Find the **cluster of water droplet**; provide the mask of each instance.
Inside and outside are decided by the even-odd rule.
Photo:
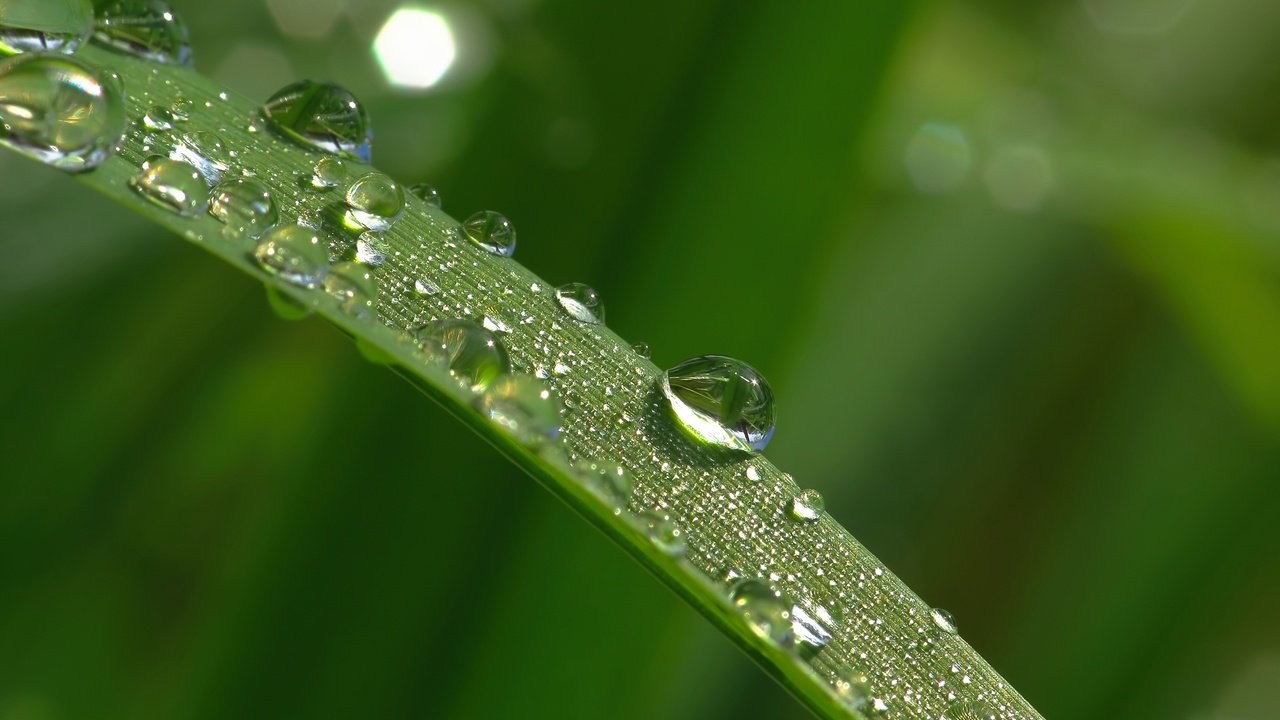
[[[408,288],[420,297],[436,297],[455,260],[438,262],[441,277],[402,275],[391,236],[412,199],[433,210],[442,204],[436,188],[422,183],[407,186],[368,168],[373,148],[368,114],[353,94],[336,85],[301,80],[274,94],[248,122],[249,133],[269,133],[321,155],[303,175],[291,179],[317,206],[286,212],[272,187],[280,178],[262,179],[213,133],[182,131],[196,104],[186,99],[152,105],[136,117],[142,155],[130,185],[154,205],[185,218],[213,217],[267,275],[285,285],[268,284],[271,304],[283,317],[300,318],[327,301],[352,318],[391,326],[406,353],[452,379],[474,410],[529,451],[553,457],[579,482],[584,499],[621,518],[663,553],[680,560],[694,545],[693,524],[685,528],[664,503],[639,497],[633,470],[605,457],[581,457],[563,432],[575,402],[573,394],[559,394],[549,381],[572,373],[574,358],[558,355],[553,362],[514,363],[503,336],[534,320],[531,314],[509,319],[456,302],[454,315],[396,322],[378,296],[382,284]],[[0,51],[17,54],[0,64],[0,142],[28,156],[69,171],[91,171],[109,158],[127,130],[124,90],[119,79],[69,55],[86,40],[152,62],[189,66],[192,58],[186,26],[161,0],[116,0],[102,4],[96,17],[88,0],[8,0],[0,4]],[[744,362],[708,354],[681,362],[653,381],[641,376],[665,400],[666,422],[690,441],[691,452],[722,453],[736,463],[764,451],[775,431],[774,393],[763,376]],[[727,612],[760,638],[813,664],[840,703],[871,718],[886,713],[889,694],[874,695],[864,672],[825,657],[822,651],[843,627],[839,603],[849,595],[837,589],[825,600],[788,594],[779,584],[784,579],[763,565],[746,572],[729,569],[717,580]],[[448,247],[469,246],[500,257],[510,257],[516,250],[516,232],[508,217],[483,210],[445,228]],[[582,283],[568,283],[545,295],[539,282],[531,284],[529,298],[555,306],[564,323],[588,328],[605,323],[605,307],[597,291]],[[790,500],[777,514],[798,529],[822,527],[824,500],[816,490],[800,490],[786,477]],[[989,708],[969,702],[955,705],[945,717],[956,720],[992,717]],[[954,619],[942,609],[924,610],[940,637],[957,633]],[[743,473],[750,487],[766,485],[761,469],[749,461]],[[360,350],[379,362],[397,362],[385,349],[366,344]],[[637,343],[630,351],[648,360],[650,347]],[[873,583],[883,572],[877,567],[864,580]],[[729,542],[750,541],[741,529]],[[535,340],[547,348],[545,329]],[[636,421],[623,412],[619,424]],[[443,222],[428,209],[431,224]]]

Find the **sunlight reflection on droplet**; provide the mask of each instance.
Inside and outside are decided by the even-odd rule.
[[[1021,212],[1035,212],[1040,208],[1053,186],[1053,173],[1049,157],[1041,148],[1033,146],[1007,146],[997,150],[985,169],[983,179],[994,202],[1004,209]]]
[[[1084,8],[1097,27],[1102,31],[1121,34],[1156,34],[1166,32],[1174,27],[1186,14],[1195,0],[1081,0]]]
[[[925,123],[919,127],[907,145],[905,155],[906,169],[913,183],[920,192],[935,194],[944,193],[955,189],[968,175],[973,161],[971,148],[964,132],[956,126],[938,123]]]
[[[380,66],[389,83],[401,88],[424,89],[434,86],[452,66],[456,57],[456,47],[453,33],[446,19],[438,13],[421,6],[407,5],[396,10],[387,20],[374,41],[374,52]]]

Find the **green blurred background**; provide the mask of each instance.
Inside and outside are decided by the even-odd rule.
[[[782,418],[769,458],[827,496],[829,510],[928,601],[954,610],[966,638],[1049,718],[1262,720],[1280,716],[1280,522],[1280,123],[1280,6],[1270,0],[857,1],[815,2],[508,0],[419,4],[456,42],[456,60],[433,88],[412,91],[392,85],[372,48],[400,0],[173,0],[192,27],[199,68],[257,99],[298,77],[335,80],[357,91],[375,118],[375,162],[400,179],[436,183],[454,216],[492,206],[512,216],[523,239],[518,258],[551,282],[588,281],[605,295],[615,331],[651,343],[659,366],[707,352],[743,357],[774,381]],[[0,337],[0,718],[800,718],[806,713],[701,620],[615,548],[401,381],[362,360],[344,338],[317,320],[289,325],[270,314],[257,283],[52,171],[0,153]]]

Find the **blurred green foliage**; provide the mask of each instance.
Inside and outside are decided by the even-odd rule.
[[[377,164],[401,179],[436,183],[453,215],[494,206],[517,222],[521,261],[553,282],[588,281],[604,294],[615,330],[651,344],[660,366],[707,351],[744,357],[774,381],[783,417],[769,457],[828,498],[828,509],[926,599],[955,611],[965,637],[1049,718],[1275,718],[1280,667],[1280,573],[1280,485],[1280,152],[1274,115],[1280,6],[1258,0],[1137,0],[765,3],[502,0],[436,5],[458,34],[459,63],[430,94],[403,94],[385,83],[369,48],[392,0],[174,0],[192,26],[199,67],[232,87],[260,98],[299,75],[341,82],[366,99],[375,121]],[[56,174],[5,153],[0,156],[0,333],[0,479],[0,718],[161,717],[739,718],[800,716],[804,713],[686,607],[467,432],[320,322],[288,324],[271,315],[255,283]]]

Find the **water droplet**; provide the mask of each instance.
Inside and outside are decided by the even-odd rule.
[[[651,359],[652,355],[651,348],[648,343],[641,342],[632,345],[632,349],[636,354],[645,359]]]
[[[960,701],[950,706],[942,720],[996,720],[997,714],[983,703],[978,701],[968,702]]]
[[[791,513],[794,518],[803,522],[815,522],[820,518],[825,508],[825,500],[817,490],[807,489],[795,496],[792,501],[791,508]]]
[[[378,233],[372,232],[365,232],[357,239],[355,258],[357,262],[376,267],[380,266],[386,261],[386,239]]]
[[[686,550],[686,545],[683,534],[667,515],[654,511],[646,511],[637,515],[635,519],[640,528],[657,547],[667,553],[674,556],[682,556]]]
[[[377,282],[368,267],[352,262],[341,262],[332,266],[323,283],[325,291],[340,302],[341,308],[347,313],[357,317],[368,318],[373,316],[373,302],[377,295]]]
[[[142,124],[146,129],[154,131],[166,131],[171,130],[176,120],[173,114],[169,109],[158,106],[151,106],[144,114],[142,118]]]
[[[250,178],[235,178],[221,183],[215,187],[211,195],[210,214],[232,229],[253,239],[257,239],[268,228],[276,224],[278,217],[278,211],[269,191],[261,182]]]
[[[509,334],[513,331],[510,325],[497,316],[485,315],[482,320],[482,325],[485,329],[502,334]]]
[[[440,208],[442,205],[442,199],[437,189],[432,185],[425,183],[418,183],[410,186],[408,189],[411,194],[423,201],[428,205],[435,208]]]
[[[337,187],[346,181],[348,173],[346,163],[339,158],[328,156],[318,160],[313,167],[310,183],[313,188],[321,190],[331,189]]]
[[[604,322],[605,316],[605,308],[597,292],[588,285],[580,283],[570,283],[557,288],[556,296],[561,306],[569,316],[583,323],[594,324]]]
[[[94,12],[91,0],[6,0],[0,3],[0,51],[14,54],[28,52],[53,52],[73,53],[93,32]]]
[[[795,638],[791,620],[791,611],[792,603],[779,592],[759,578],[743,578],[736,581],[731,587],[729,594],[729,602],[756,634],[772,641],[783,647],[789,647],[794,644]]]
[[[745,472],[747,479],[756,482],[760,481],[761,477],[758,469],[754,466],[748,466]]]
[[[170,158],[191,164],[211,183],[218,183],[229,169],[231,157],[221,137],[214,133],[206,131],[196,131],[182,135],[178,140],[169,154]]]
[[[713,445],[755,453],[762,451],[770,441],[775,428],[775,412],[772,390],[764,378],[748,365],[728,357],[709,355],[688,360],[668,370],[663,378],[662,389],[682,427],[695,438]]]
[[[814,653],[829,643],[833,635],[833,629],[836,625],[836,620],[824,606],[814,605],[811,610],[798,602],[791,607],[792,628],[797,642],[808,654]]]
[[[135,190],[152,202],[186,217],[195,217],[209,211],[209,186],[195,167],[182,161],[155,156],[145,161],[139,173],[132,178],[131,183]]]
[[[193,55],[189,40],[189,32],[186,25],[167,3],[160,0],[114,0],[99,7],[94,40],[103,45],[146,60],[183,66],[192,66]]]
[[[832,684],[832,689],[839,700],[848,708],[858,712],[867,717],[880,717],[871,693],[864,680],[859,677],[852,677],[853,673],[846,670],[843,674],[851,677],[839,677]]]
[[[170,107],[170,111],[173,115],[176,121],[182,123],[190,120],[191,112],[194,106],[194,102],[188,98],[182,97],[178,97]]]
[[[414,337],[421,352],[449,370],[450,374],[465,387],[477,392],[485,390],[496,380],[510,371],[510,362],[504,345],[491,333],[470,320],[460,319],[451,319],[428,324],[415,331]]]
[[[940,608],[933,608],[930,612],[930,616],[935,625],[945,633],[954,635],[958,633],[958,629],[953,616],[947,610]]]
[[[540,446],[555,440],[559,435],[561,422],[562,408],[558,396],[542,381],[529,375],[505,375],[492,383],[484,392],[477,403],[480,410],[522,444],[532,447]]]
[[[510,221],[504,216],[494,211],[480,211],[469,217],[462,225],[462,232],[471,242],[485,250],[499,256],[509,257],[514,254],[516,247],[516,233]]]
[[[82,171],[96,167],[108,158],[124,133],[126,121],[123,93],[118,83],[99,74],[75,58],[43,54],[18,55],[0,63],[0,142],[22,154],[63,170]]]
[[[414,291],[420,295],[429,296],[437,295],[440,291],[440,288],[435,284],[428,280],[419,278],[414,282]]]
[[[266,232],[260,240],[254,253],[255,258],[266,271],[288,282],[310,288],[318,287],[323,281],[329,270],[328,251],[329,242],[313,230],[296,225],[280,225]]]
[[[284,292],[274,285],[268,284],[266,290],[269,306],[278,317],[290,321],[296,321],[304,319],[312,314],[312,309]]]
[[[400,218],[404,210],[405,200],[404,192],[400,185],[387,175],[375,171],[362,176],[348,189],[345,199],[348,207],[347,218],[348,224],[379,232],[384,232],[392,227]]]
[[[635,480],[631,473],[620,465],[590,460],[582,460],[576,466],[577,475],[592,492],[617,512],[626,508],[634,491]]]
[[[350,92],[337,85],[304,80],[288,85],[270,98],[263,107],[263,114],[272,126],[291,139],[323,152],[347,156],[365,163],[371,162],[371,143],[372,135],[368,116],[364,108]]]

